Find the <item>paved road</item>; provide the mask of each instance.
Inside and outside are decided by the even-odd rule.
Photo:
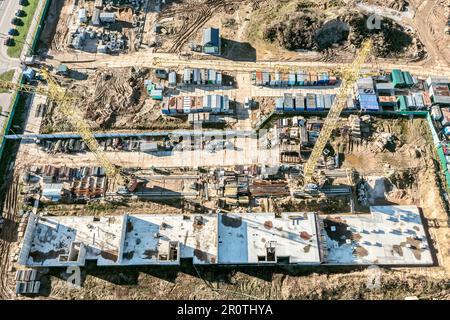
[[[7,35],[8,31],[11,27],[11,20],[14,16],[16,10],[20,8],[19,1],[17,0],[0,0],[0,54],[0,73],[4,72],[11,69],[19,66],[19,59],[13,59],[7,56],[7,47],[2,43]]]
[[[0,0],[0,73],[13,69],[17,70],[20,65],[19,59],[13,59],[7,56],[7,47],[3,43],[4,40],[11,26],[11,20],[14,16],[15,12],[20,6],[18,0]],[[8,118],[8,113],[7,109],[11,102],[12,95],[9,93],[0,93],[0,107],[2,107],[2,113],[0,117],[0,129],[3,129],[4,123]]]
[[[10,23],[17,9],[20,8],[19,0],[0,0],[0,72],[2,72],[13,69],[16,71],[12,81],[17,82],[20,76],[20,59],[10,58],[7,54],[7,47],[3,45],[3,40],[11,25]],[[35,14],[29,29],[22,52],[21,59],[24,59],[24,54],[28,51],[33,39],[39,21],[38,16],[39,18],[44,7],[45,1],[40,1],[36,9]],[[12,94],[7,93],[5,94],[0,94],[0,107],[3,109],[0,117],[0,130],[4,129],[9,117],[12,98]]]

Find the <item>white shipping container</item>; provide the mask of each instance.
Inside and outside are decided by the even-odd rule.
[[[219,112],[222,108],[222,96],[220,95],[216,95],[216,106],[218,107],[216,107]]]
[[[175,81],[177,81],[176,72],[170,72],[169,75],[169,85],[176,85],[177,82]]]
[[[290,85],[295,84],[296,80],[296,75],[294,73],[290,73],[289,76],[288,80]]]
[[[193,72],[193,80],[194,84],[200,84],[201,79],[200,76],[200,69],[194,69]]]
[[[211,98],[211,107],[213,111],[217,111],[217,109],[220,109],[220,105],[217,104],[217,95],[212,95]]]
[[[450,124],[450,109],[446,108],[441,108],[442,116],[442,125],[445,126],[449,126]]]
[[[225,95],[224,97],[223,95],[223,111],[229,111],[229,97]]]
[[[216,82],[216,71],[214,69],[210,69],[208,72],[208,78],[210,79],[208,79],[211,83],[215,84]]]
[[[116,21],[116,17],[114,12],[101,12],[100,15],[100,20],[105,23],[114,23]]]
[[[439,106],[436,105],[431,107],[431,115],[434,120],[439,121],[443,116],[441,110]]]
[[[427,78],[426,82],[428,86],[431,86],[433,84],[449,84],[450,82],[448,77],[436,76],[431,76]]]
[[[216,78],[216,82],[218,85],[222,85],[222,73],[218,72],[217,73]]]
[[[284,98],[276,98],[275,100],[276,110],[283,110]]]
[[[330,94],[326,94],[324,97],[324,105],[326,110],[331,109],[332,103],[332,96]]]
[[[366,77],[368,78],[361,78],[357,80],[357,85],[358,89],[368,89],[375,90],[375,87],[373,79],[370,77]]]
[[[321,94],[317,94],[316,97],[317,109],[323,110],[324,108],[325,110],[324,96]]]
[[[191,69],[185,69],[184,72],[184,76],[183,81],[186,83],[190,83],[191,79]]]
[[[415,93],[414,95],[415,105],[420,108],[426,107],[425,106],[423,98],[423,95],[420,93]]]
[[[406,96],[407,106],[410,107],[416,107],[415,100],[414,102],[413,96]]]

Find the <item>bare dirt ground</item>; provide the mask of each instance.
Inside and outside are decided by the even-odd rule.
[[[413,295],[423,298],[450,299],[450,237],[448,218],[439,188],[440,177],[432,144],[427,136],[426,122],[417,119],[412,121],[384,121],[377,126],[381,130],[394,133],[400,140],[395,152],[381,152],[374,154],[369,151],[370,145],[355,145],[350,149],[342,150],[346,154],[344,166],[357,169],[364,175],[381,174],[389,175],[393,169],[413,175],[413,182],[405,188],[405,192],[392,192],[386,195],[386,200],[392,203],[418,205],[421,209],[438,257],[439,267],[407,269],[384,269],[380,289],[373,291],[366,288],[367,275],[365,271],[351,269],[309,268],[235,269],[202,269],[196,270],[189,266],[174,269],[162,268],[97,268],[89,267],[84,270],[83,288],[78,291],[69,290],[63,279],[65,275],[55,268],[43,283],[44,295],[52,299],[199,299],[205,298],[224,299],[244,298],[257,299],[335,299],[339,298],[356,299],[400,299]],[[161,50],[177,53],[185,50],[190,41],[199,41],[201,28],[205,26],[220,26],[224,39],[233,39],[224,55],[226,59],[293,61],[307,61],[320,66],[318,59],[330,59],[329,55],[322,55],[315,52],[298,52],[282,49],[279,45],[261,40],[260,26],[266,25],[265,20],[274,20],[284,15],[293,1],[233,1],[195,0],[183,5],[169,6],[161,12],[160,18],[180,17],[178,25],[173,25],[174,34],[167,37],[168,41],[162,44]],[[444,1],[427,1],[411,0],[410,4],[415,13],[413,19],[402,22],[407,26],[412,25],[420,41],[426,48],[426,58],[414,63],[400,59],[395,61],[428,68],[438,66],[446,69],[450,60],[449,37],[442,33],[446,22],[442,8],[446,5]],[[90,103],[119,96],[119,101],[107,100],[111,108],[111,114],[101,115],[97,110],[90,115],[92,124],[114,128],[118,124],[126,124],[133,119],[155,123],[159,120],[151,114],[152,107],[142,100],[133,114],[128,115],[123,112],[120,93],[132,94],[128,83],[115,84],[116,70],[97,71],[90,81],[93,85],[103,72],[112,73],[112,88],[102,88],[86,85],[87,89],[98,93]],[[0,235],[0,298],[12,297],[12,281],[13,273],[8,271],[11,265],[10,256],[17,246],[18,200],[19,187],[17,183],[11,183],[3,213],[6,218],[6,226]],[[72,1],[68,0],[61,9],[60,22],[54,32],[54,38],[51,44],[56,62],[64,61],[63,56],[73,60],[82,60],[83,54],[67,55],[62,44],[68,33],[67,21]],[[81,208],[59,206],[48,209],[50,214],[110,214],[122,214],[128,205],[95,204]],[[117,67],[125,63],[151,65],[154,56],[145,51],[132,54],[129,60],[119,56],[99,57],[99,63],[107,67]],[[181,212],[178,204],[138,203],[131,206],[133,212]],[[248,53],[248,47],[254,48],[254,56],[249,55],[242,58],[243,52]],[[83,109],[89,118],[88,104]],[[397,4],[388,6],[397,9]],[[220,60],[215,67],[220,67]]]
[[[426,299],[450,299],[450,293],[449,284],[442,275],[431,276],[425,273],[419,274],[412,270],[381,270],[381,287],[376,290],[371,290],[366,287],[368,276],[368,271],[353,271],[344,269],[326,270],[319,268],[272,268],[268,267],[263,269],[248,267],[244,269],[233,269],[223,268],[211,270],[207,268],[199,268],[195,269],[187,267],[181,272],[174,268],[161,268],[130,268],[103,270],[96,269],[83,271],[84,281],[82,290],[68,290],[66,282],[64,282],[65,274],[54,271],[48,282],[43,284],[49,298],[64,299],[248,299],[403,299],[408,296],[416,296]]]
[[[131,210],[133,213],[140,214],[147,214],[150,212],[166,213],[179,214],[183,213],[183,200],[179,199],[156,199],[152,201],[137,200],[101,202],[95,202],[86,205],[84,204],[67,204],[49,205],[45,207],[45,211],[50,215],[59,216],[91,216],[114,215],[122,215],[126,212]]]
[[[418,32],[421,39],[428,51],[428,59],[423,63],[427,66],[436,64],[448,66],[450,62],[450,36],[445,34],[444,30],[447,23],[448,8],[450,5],[450,1],[446,0],[439,0],[433,1],[429,0],[425,1],[418,0],[414,0],[410,2],[414,7],[415,13],[413,21],[413,25]]]
[[[146,68],[138,68],[128,67],[126,68],[100,68],[90,74],[86,80],[62,80],[63,84],[80,97],[80,102],[77,107],[84,113],[84,117],[88,122],[93,130],[118,129],[171,129],[190,128],[189,124],[183,118],[170,118],[161,116],[161,102],[151,99],[144,86],[144,81],[150,79],[156,82],[151,71]],[[41,133],[63,132],[72,130],[65,116],[59,112],[57,104],[53,104],[43,118],[41,129]]]
[[[13,289],[14,283],[14,274],[11,270],[12,264],[11,258],[17,249],[18,245],[17,233],[18,223],[20,219],[19,215],[20,203],[18,200],[20,189],[19,176],[13,176],[8,190],[6,195],[2,213],[3,219],[4,219],[3,228],[0,233],[0,275],[1,273],[0,282],[0,299],[7,299],[13,297],[14,293]]]
[[[257,1],[250,0],[242,1],[189,0],[169,2],[157,15],[151,13],[146,24],[157,22],[162,28],[162,34],[155,36],[147,25],[144,38],[156,39],[150,48],[143,48],[136,54],[142,56],[139,61],[148,61],[147,66],[151,64],[154,52],[191,53],[189,47],[191,43],[201,44],[203,27],[220,27],[223,42],[223,58],[231,60],[258,61],[270,60],[277,61],[315,61],[343,63],[353,60],[354,45],[360,42],[362,36],[366,36],[362,28],[361,11],[354,0],[338,1],[326,1],[320,4],[305,0],[275,1],[271,0]],[[393,11],[397,15],[406,15],[393,21],[389,17],[393,9],[403,6],[403,0],[394,0],[385,4],[390,11],[383,14],[383,7],[377,11],[387,19],[378,35],[375,33],[375,42],[381,49],[382,53],[376,61],[381,65],[391,62],[399,63],[401,61],[410,65],[419,65],[428,67],[440,65],[448,65],[450,38],[444,31],[447,22],[444,9],[448,4],[448,0],[430,1],[410,1],[408,11]],[[281,25],[277,27],[277,23],[286,20],[286,16],[293,19],[294,24],[301,24],[304,18],[315,19],[320,16],[319,22],[303,28],[299,25],[303,39],[314,38],[317,31],[322,35],[318,38],[338,41],[328,49],[317,52],[314,44],[307,44],[304,50],[287,50],[277,41],[264,40],[264,32],[269,27],[274,26],[285,32],[292,32]],[[74,53],[53,51],[50,58],[60,61],[81,63],[95,60],[99,62],[109,57],[80,52]],[[338,38],[334,39],[342,31],[342,22],[350,26],[349,41],[340,43]],[[63,29],[64,23],[62,18],[57,26]],[[379,0],[368,4],[382,5]],[[206,56],[194,54],[197,59]],[[406,46],[406,51],[402,51],[402,46]],[[293,13],[298,12],[297,19]],[[206,58],[215,60],[214,56]],[[115,63],[108,62],[112,67]],[[119,56],[111,59],[118,60]]]

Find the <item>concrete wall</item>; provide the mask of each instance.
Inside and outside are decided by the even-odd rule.
[[[22,240],[22,245],[18,261],[20,265],[26,265],[30,251],[31,247],[31,244],[34,237],[34,234],[37,222],[39,218],[39,217],[34,214],[35,213],[30,213],[29,215],[27,227],[25,232],[23,242]]]
[[[126,236],[127,224],[128,218],[128,214],[125,214],[122,219],[122,226],[119,249],[118,252],[118,259],[116,263],[117,264],[119,265],[122,264],[123,256],[124,245]]]

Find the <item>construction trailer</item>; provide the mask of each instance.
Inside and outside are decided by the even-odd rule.
[[[202,41],[203,53],[207,54],[216,55],[220,55],[221,53],[221,43],[220,30],[217,28],[205,28],[203,31],[203,39]]]

